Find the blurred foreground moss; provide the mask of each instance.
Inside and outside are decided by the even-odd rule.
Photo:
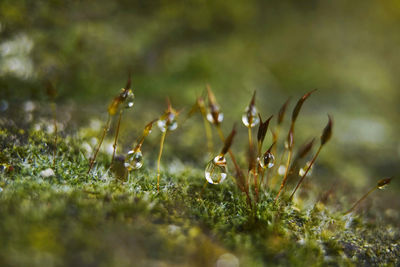
[[[131,173],[127,181],[122,182],[114,178],[107,167],[107,156],[99,154],[97,165],[91,174],[87,175],[88,161],[84,155],[80,138],[68,136],[59,139],[56,167],[49,171],[52,165],[53,137],[41,131],[25,130],[15,127],[7,127],[0,130],[1,163],[0,182],[0,266],[57,266],[61,265],[110,266],[213,266],[217,263],[240,264],[244,266],[283,265],[394,265],[399,264],[399,231],[389,225],[365,222],[362,217],[343,216],[318,202],[313,208],[301,210],[291,204],[275,205],[273,199],[277,192],[265,192],[256,206],[250,209],[244,196],[231,181],[215,186],[208,186],[203,190],[204,181],[203,170],[188,166],[180,169],[163,171],[159,194],[156,185],[156,172],[150,168]]]

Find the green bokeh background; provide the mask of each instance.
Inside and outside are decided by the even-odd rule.
[[[43,82],[49,79],[59,91],[57,102],[60,106],[73,106],[75,111],[72,121],[79,121],[78,127],[89,125],[89,118],[95,117],[103,119],[108,102],[125,83],[128,71],[132,72],[136,101],[131,120],[126,120],[121,142],[130,143],[123,137],[132,135],[130,128],[137,135],[146,121],[161,113],[165,108],[165,99],[168,95],[175,107],[190,109],[196,96],[201,95],[207,83],[211,85],[225,113],[224,131],[228,131],[234,121],[238,121],[254,90],[257,90],[257,105],[264,118],[275,113],[283,102],[292,95],[292,103],[304,93],[315,88],[319,89],[305,105],[298,123],[298,144],[310,137],[319,135],[327,120],[326,113],[332,114],[335,119],[334,137],[319,161],[320,166],[315,172],[326,189],[342,181],[358,188],[355,199],[378,179],[387,176],[398,176],[400,170],[399,115],[400,107],[400,4],[397,0],[335,1],[237,1],[125,1],[39,1],[1,0],[0,5],[0,98],[8,102],[9,110],[19,110],[26,100],[44,101],[45,97]],[[171,139],[167,151],[181,159],[190,158],[191,150],[204,142],[194,128],[186,127],[179,136]],[[398,211],[400,200],[394,193],[399,191],[399,182],[396,178],[390,190],[375,201]],[[156,135],[147,150],[157,150]]]

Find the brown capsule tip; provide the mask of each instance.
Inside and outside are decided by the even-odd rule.
[[[290,101],[290,98],[288,98],[284,104],[282,106],[279,111],[277,119],[278,121],[278,125],[280,125],[283,121],[286,111],[288,105]]]
[[[271,145],[266,152],[266,153],[270,153],[272,149],[276,143],[275,140]]]
[[[300,111],[303,104],[311,94],[317,90],[318,89],[315,89],[303,95],[298,101],[293,111],[292,116],[292,122],[293,124],[296,120],[298,116]]]
[[[387,185],[391,182],[392,178],[384,178],[386,179],[382,179],[378,181],[377,186],[378,188],[383,187]]]
[[[328,122],[325,128],[324,128],[323,132],[321,136],[321,146],[328,142],[332,135],[333,121],[332,117],[328,114]]]
[[[124,89],[127,90],[131,89],[131,74],[129,71],[128,78],[126,85]]]
[[[260,121],[260,122],[257,135],[257,140],[262,143],[264,141],[266,134],[267,133],[270,121],[271,120],[273,116],[271,116],[264,122],[263,122],[260,114],[258,114]]]
[[[314,144],[315,139],[314,137],[311,141],[303,145],[299,150],[297,156],[299,158],[304,158],[311,150]]]
[[[236,123],[233,127],[232,131],[231,132],[227,138],[226,138],[223,149],[221,150],[221,154],[226,154],[229,150],[232,144],[234,136],[235,136],[236,132]]]
[[[256,106],[255,105],[255,103],[256,91],[254,91],[252,98],[249,104],[249,108]]]
[[[206,87],[208,96],[209,104],[210,105],[216,105],[216,99],[212,91],[210,86],[207,83]]]
[[[154,123],[159,120],[157,119],[159,118],[155,119],[148,123],[145,127],[143,132],[143,136],[147,136],[150,132]]]

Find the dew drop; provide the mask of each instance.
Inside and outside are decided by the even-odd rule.
[[[129,109],[129,108],[133,107],[134,103],[134,92],[133,94],[132,90],[128,90],[126,94],[125,103],[126,101],[125,108]]]
[[[304,176],[311,163],[310,161],[308,162],[307,162],[303,168],[300,168],[299,172],[299,176]],[[311,167],[307,174],[307,176],[311,175],[312,171],[312,167]]]
[[[248,106],[242,116],[242,120],[243,124],[247,127],[255,127],[259,122],[259,118],[257,115],[257,111],[256,107],[252,106],[250,109]],[[250,123],[251,120],[251,125]]]
[[[227,166],[225,157],[223,155],[219,155],[216,157],[207,164],[205,171],[205,177],[207,181],[211,184],[217,184],[221,183],[226,179],[227,175]]]
[[[134,170],[140,169],[142,167],[143,163],[143,158],[142,153],[139,149],[139,151],[130,150],[132,151],[129,151],[125,161],[125,166],[129,171]]]
[[[278,174],[282,176],[285,174],[286,170],[286,166],[284,165],[280,165],[278,169]]]
[[[175,114],[171,113],[167,114],[167,116],[165,119],[161,119],[157,121],[157,125],[162,132],[169,131],[173,131],[177,129],[178,125]]]
[[[213,115],[210,113],[208,113],[206,117],[209,122],[214,124],[215,123]],[[224,117],[223,113],[218,113],[218,123],[221,123],[223,121]]]
[[[269,153],[264,154],[261,158],[262,159],[258,158],[259,165],[263,168],[272,168],[274,166],[275,158],[273,154],[268,152]]]

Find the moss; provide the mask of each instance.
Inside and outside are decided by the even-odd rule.
[[[0,265],[54,266],[59,265],[113,265],[120,266],[139,265],[144,266],[162,263],[173,266],[212,266],[223,255],[229,252],[237,256],[243,266],[282,265],[302,265],[309,263],[316,265],[352,265],[399,264],[399,230],[377,224],[366,224],[361,217],[345,217],[320,204],[309,210],[301,210],[292,204],[283,201],[277,205],[273,203],[276,192],[268,192],[260,195],[261,199],[252,209],[247,205],[245,196],[239,191],[232,181],[204,188],[203,170],[190,167],[174,172],[163,171],[162,176],[161,191],[157,193],[155,172],[148,168],[132,173],[125,182],[115,179],[108,169],[106,157],[100,156],[93,172],[87,175],[88,160],[82,155],[79,138],[60,138],[58,145],[58,156],[53,176],[47,177],[40,175],[42,171],[52,166],[52,136],[38,131],[23,132],[16,129],[1,129],[0,139],[2,164],[13,166],[12,170],[4,168],[0,173],[0,186],[3,190],[0,194],[0,236]],[[10,139],[20,141],[12,143]]]

